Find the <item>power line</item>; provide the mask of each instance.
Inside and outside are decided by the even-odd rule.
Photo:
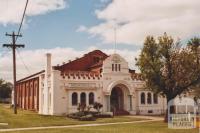
[[[28,0],[26,2],[26,3],[23,14],[21,22],[19,27],[18,32],[16,35],[14,31],[12,34],[7,34],[6,32],[6,36],[8,36],[12,37],[12,43],[8,44],[3,44],[3,47],[7,47],[12,49],[13,57],[13,82],[14,86],[13,90],[14,94],[14,114],[17,114],[17,94],[16,90],[17,92],[16,88],[17,90],[16,85],[16,49],[19,48],[24,48],[24,45],[22,44],[16,44],[16,42],[18,38],[18,37],[22,37],[22,35],[20,33],[23,22],[25,15],[28,3]]]
[[[30,74],[31,74],[30,70],[26,64],[25,63],[18,49],[16,49],[17,51],[18,56],[19,54],[19,58],[23,64],[29,75]]]
[[[26,0],[25,8],[24,9],[23,14],[20,25],[19,24],[19,28],[17,34],[19,35],[22,27],[25,16],[27,7],[28,5],[29,0]],[[19,50],[17,50],[17,55],[18,53],[19,57],[25,68],[28,72],[30,75],[30,70],[29,69],[25,63],[21,55],[20,54]],[[16,40],[17,42],[18,37],[17,35]]]
[[[26,3],[23,14],[19,28],[17,34],[18,35],[19,35],[22,27],[25,15],[28,4],[29,0],[27,0]],[[16,39],[17,42],[18,37],[17,35]]]

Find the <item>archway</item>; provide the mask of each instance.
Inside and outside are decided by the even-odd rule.
[[[111,109],[112,113],[114,111],[124,110],[124,94],[122,89],[118,87],[114,87],[111,92],[110,101]]]

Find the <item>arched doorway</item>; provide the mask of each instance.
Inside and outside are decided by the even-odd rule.
[[[114,87],[111,92],[110,101],[110,105],[112,113],[114,111],[124,110],[124,94],[122,89],[118,87]]]

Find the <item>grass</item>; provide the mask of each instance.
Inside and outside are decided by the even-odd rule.
[[[181,129],[177,130],[173,129],[169,129],[167,128],[167,124],[162,122],[154,122],[152,123],[148,122],[146,123],[129,124],[117,125],[102,126],[92,127],[87,127],[75,128],[57,129],[51,129],[39,130],[25,131],[21,131],[9,132],[12,133],[198,133],[198,129],[189,129],[185,130]]]
[[[134,118],[126,117],[118,117],[110,118],[98,119],[95,121],[81,121],[70,119],[62,116],[48,116],[38,115],[37,113],[29,111],[22,110],[18,110],[18,114],[17,115],[13,114],[13,110],[8,106],[10,105],[0,104],[0,122],[8,123],[8,126],[1,126],[0,124],[0,129],[3,128],[17,128],[28,127],[32,127],[51,126],[57,126],[72,125],[79,124],[98,123],[104,123],[117,122],[132,121],[145,120],[143,119]]]
[[[97,119],[97,121],[90,122],[84,121],[79,121],[71,119],[65,117],[49,116],[45,116],[39,115],[36,113],[30,111],[26,111],[18,110],[18,114],[14,115],[12,110],[10,109],[8,105],[6,105],[0,104],[0,122],[8,123],[10,125],[6,126],[0,126],[0,128],[13,128],[28,127],[49,126],[56,126],[71,125],[78,124],[99,123],[120,122],[128,121],[132,121],[145,120],[143,119],[134,118],[126,117],[117,117],[113,118]],[[128,124],[110,125],[106,126],[86,127],[67,128],[57,129],[52,129],[36,130],[24,131],[20,131],[8,132],[11,133],[198,133],[198,129],[179,130],[169,129],[167,128],[167,124],[161,121],[159,122],[152,122],[138,123]]]

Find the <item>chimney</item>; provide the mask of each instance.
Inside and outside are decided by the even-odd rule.
[[[43,109],[42,113],[43,112],[42,114],[47,115],[49,115],[49,91],[51,87],[50,80],[51,80],[50,75],[51,77],[51,67],[52,69],[51,64],[51,54],[49,53],[46,54],[46,58],[45,73],[45,77],[44,86],[43,95],[44,93],[43,102]]]
[[[50,76],[51,72],[51,53],[47,53],[46,56],[46,75],[49,76]]]

